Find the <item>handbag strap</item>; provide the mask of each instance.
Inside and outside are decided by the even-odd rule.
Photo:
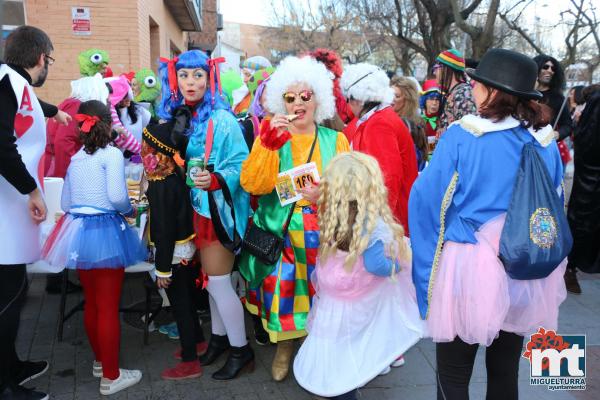
[[[223,245],[234,253],[238,251],[241,246],[242,239],[237,231],[235,212],[232,195],[226,182],[222,175],[216,172],[210,171],[219,183],[220,187],[225,203],[229,206],[231,215],[233,222],[233,239],[230,239],[226,229],[223,224],[219,216],[217,203],[212,192],[208,191],[209,208],[211,212],[211,221],[215,230],[215,233]],[[208,169],[208,162],[213,145],[214,137],[214,126],[213,119],[209,118],[208,122],[205,146],[204,165]],[[218,218],[213,218],[214,215]]]
[[[293,202],[291,206],[282,232],[282,236],[285,237],[288,231],[289,225],[295,209],[297,202]],[[309,154],[308,158],[306,162],[307,163],[311,162],[314,151],[318,136],[318,127],[316,123],[315,125],[315,133],[314,137]]]
[[[208,165],[209,158],[212,150],[214,137],[214,124],[211,116],[208,121],[207,132],[205,144],[205,148],[204,163],[205,169]]]

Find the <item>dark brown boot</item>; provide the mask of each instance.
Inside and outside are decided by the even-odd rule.
[[[571,268],[567,268],[565,272],[564,278],[567,291],[574,294],[581,294],[582,292],[581,288],[577,279],[576,272],[576,270]]]

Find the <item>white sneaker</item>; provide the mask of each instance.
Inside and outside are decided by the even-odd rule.
[[[103,374],[102,363],[95,360],[93,362],[93,376],[97,378],[102,378],[103,376]]]
[[[405,363],[404,357],[403,356],[399,356],[391,365],[391,367],[395,368],[403,366]]]
[[[110,395],[118,392],[134,385],[138,383],[142,379],[142,374],[140,370],[135,370],[119,369],[120,374],[118,378],[114,380],[110,380],[103,377],[100,382],[100,393],[103,395]]]
[[[384,370],[379,373],[380,376],[387,375],[391,370],[390,366],[387,366]]]

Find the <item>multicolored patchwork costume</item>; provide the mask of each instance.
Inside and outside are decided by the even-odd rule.
[[[302,200],[296,204],[280,261],[273,265],[265,265],[247,252],[242,253],[240,264],[240,272],[249,283],[250,288],[247,298],[246,306],[251,313],[261,316],[263,323],[273,342],[301,337],[306,335],[305,329],[306,321],[314,291],[310,278],[315,266],[319,243],[319,231],[317,221],[316,206]],[[280,236],[291,206],[281,207],[275,188],[278,173],[306,163],[314,136],[307,134],[292,134],[290,140],[278,150],[271,150],[263,145],[260,136],[256,139],[250,156],[242,168],[241,183],[245,190],[256,195],[263,195],[259,201],[259,206],[253,218],[254,224]],[[320,174],[335,155],[349,150],[349,145],[344,134],[319,126],[315,149],[311,160],[316,163]]]

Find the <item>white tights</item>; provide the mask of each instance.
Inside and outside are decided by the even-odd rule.
[[[238,347],[244,347],[247,343],[244,320],[243,306],[232,286],[231,279],[231,274],[216,276],[209,276],[207,290],[209,293],[209,299],[211,318],[212,333],[218,335],[227,335],[231,346]]]

